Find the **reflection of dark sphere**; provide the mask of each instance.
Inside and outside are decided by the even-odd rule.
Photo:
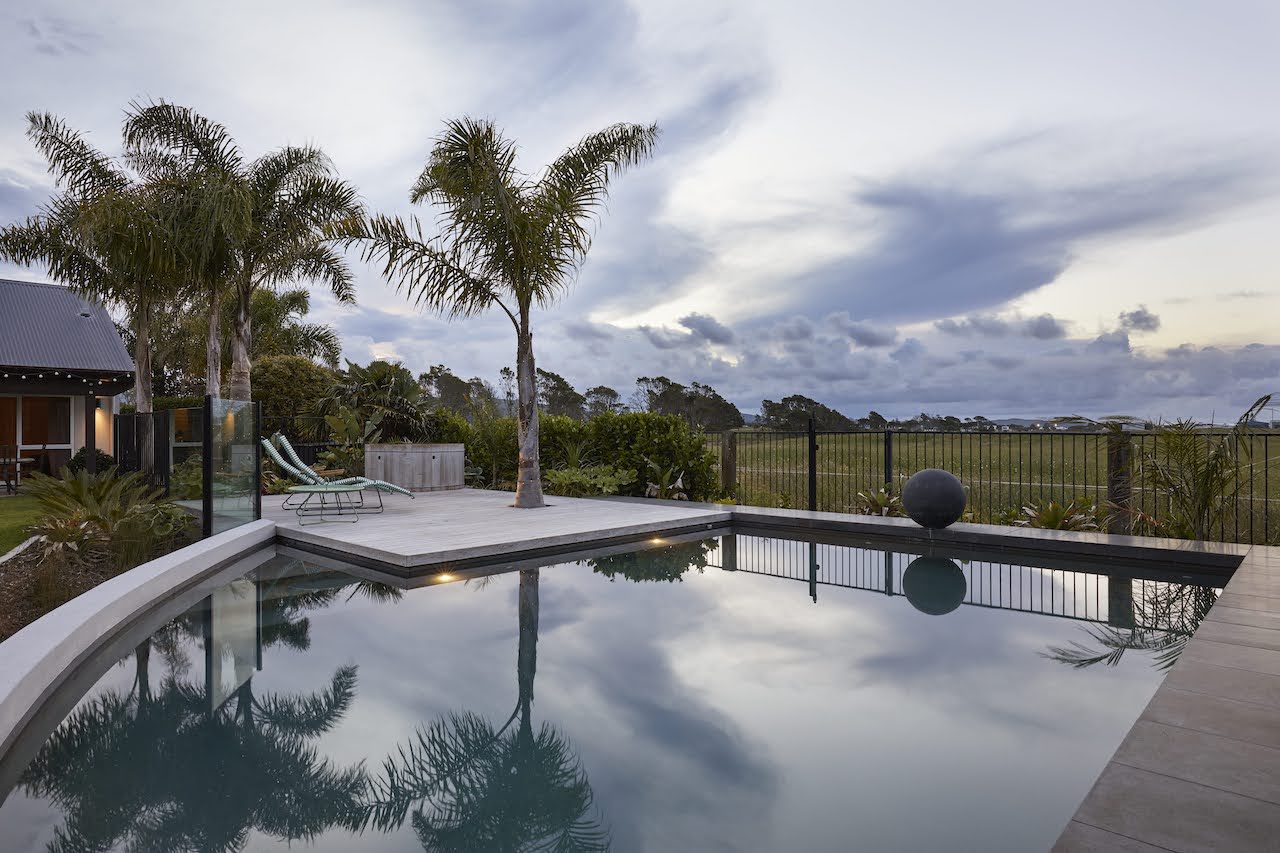
[[[902,580],[903,592],[910,603],[919,611],[931,615],[943,615],[956,609],[963,601],[967,591],[967,581],[961,568],[953,561],[945,557],[931,556],[921,556],[910,563],[904,572]]]
[[[941,469],[925,469],[911,476],[903,489],[901,496],[903,505],[908,515],[921,526],[932,529],[941,529],[949,526],[962,516],[968,500],[963,485],[953,474]]]

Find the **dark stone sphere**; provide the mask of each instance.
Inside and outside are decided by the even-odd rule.
[[[967,502],[965,490],[959,479],[943,469],[925,469],[911,476],[902,491],[901,497],[903,505],[909,517],[925,528],[936,529],[946,528],[962,516]]]
[[[904,572],[902,580],[903,592],[910,603],[920,612],[931,615],[943,615],[956,609],[964,600],[967,590],[967,580],[961,568],[952,560],[937,556],[921,556],[910,563]]]

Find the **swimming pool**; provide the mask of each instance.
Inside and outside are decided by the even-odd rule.
[[[97,660],[92,685],[52,733],[35,732],[0,765],[0,783],[12,788],[0,809],[0,849],[262,850],[304,840],[315,850],[510,850],[547,848],[637,850],[1032,850],[1049,848],[1217,595],[1211,580],[1139,567],[889,548],[831,538],[821,542],[744,531],[561,557],[541,568],[486,567],[399,580],[281,548],[151,635],[121,660]]]

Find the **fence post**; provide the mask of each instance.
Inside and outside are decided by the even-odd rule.
[[[884,449],[883,472],[883,482],[886,488],[890,490],[893,483],[894,471],[893,432],[887,428],[884,432],[883,445]]]
[[[732,429],[721,432],[720,474],[722,491],[727,495],[737,496],[737,433]]]
[[[1132,443],[1130,435],[1123,432],[1110,432],[1107,436],[1107,499],[1109,506],[1108,532],[1115,534],[1127,534],[1131,532],[1131,518],[1129,514],[1132,504]]]
[[[817,511],[817,454],[818,448],[815,419],[811,416],[808,420],[808,510]]]
[[[212,404],[212,396],[205,395],[202,412],[202,484],[201,488],[202,518],[202,538],[208,538],[212,535],[213,517],[213,490],[212,475],[213,467]]]

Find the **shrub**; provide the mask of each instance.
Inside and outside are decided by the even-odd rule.
[[[320,454],[320,458],[328,467],[339,468],[354,476],[363,476],[365,468],[365,444],[378,443],[383,438],[379,425],[383,418],[383,412],[379,410],[367,420],[363,419],[358,411],[343,405],[336,414],[327,415],[325,419],[330,431],[329,436],[330,448]]]
[[[201,408],[204,403],[204,396],[190,395],[188,396],[157,396],[152,399],[152,410],[156,412],[192,408]],[[131,414],[137,411],[133,404],[126,404],[121,407],[121,414]]]
[[[545,489],[549,494],[573,497],[581,497],[597,495],[612,495],[635,481],[637,475],[634,471],[618,469],[604,465],[591,465],[584,467],[575,467],[544,470],[543,475]]]
[[[262,404],[263,418],[298,418],[312,415],[316,402],[328,395],[338,379],[338,371],[317,364],[308,358],[292,355],[279,355],[260,358],[253,362],[251,372],[253,398]]]
[[[618,413],[606,412],[583,424],[594,457],[620,468],[649,473],[651,461],[662,470],[671,470],[681,475],[683,489],[691,500],[700,501],[718,497],[719,489],[714,456],[705,446],[703,434],[693,431],[680,417],[645,413]],[[622,490],[624,494],[642,496],[648,483],[638,480]]]
[[[189,534],[193,523],[192,517],[167,498],[140,473],[119,474],[115,466],[94,474],[82,470],[74,474],[64,467],[58,478],[34,474],[26,488],[45,512],[45,517],[35,525],[38,551],[69,558],[79,553],[78,563],[97,553],[95,542],[100,538],[119,570],[130,568],[172,548]]]
[[[89,447],[82,447],[71,459],[66,467],[73,473],[86,468]],[[94,447],[93,451],[96,457],[96,469],[100,471],[116,466],[116,461],[113,457]]]

